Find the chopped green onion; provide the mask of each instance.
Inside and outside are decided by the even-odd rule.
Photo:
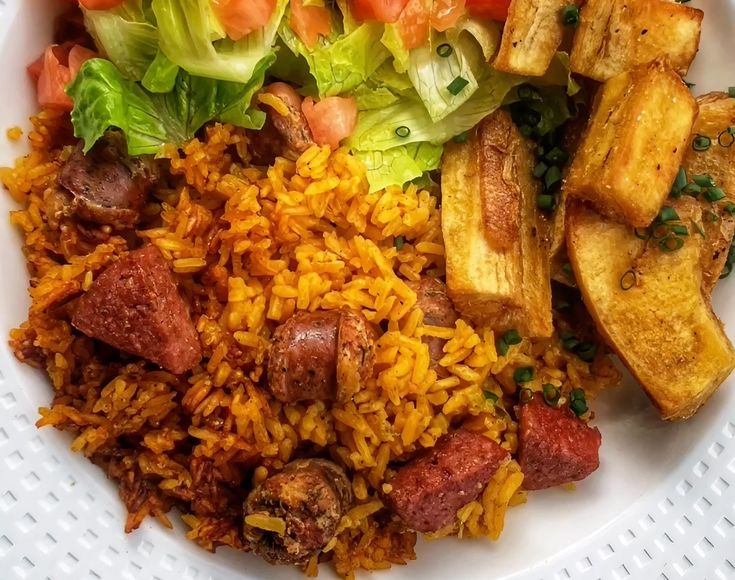
[[[554,196],[547,194],[541,194],[537,196],[537,207],[541,210],[549,210],[553,209],[554,203]]]
[[[551,384],[544,384],[542,388],[543,388],[543,396],[544,400],[548,405],[552,406],[556,406],[559,400],[561,395],[559,389],[555,386]]]
[[[728,94],[730,98],[735,98],[735,87],[729,87],[728,90]]]
[[[654,226],[651,234],[651,238],[655,240],[659,240],[665,237],[669,234],[670,230],[670,226],[666,224],[659,224]]]
[[[584,414],[588,411],[588,407],[585,399],[577,399],[570,402],[570,408],[575,415],[579,417]]]
[[[469,132],[465,131],[463,132],[458,134],[453,137],[453,141],[457,143],[463,143],[467,142],[468,138],[468,133]]]
[[[678,214],[674,208],[669,206],[663,206],[660,211],[658,218],[658,222],[665,223],[675,221],[679,221],[680,219]]]
[[[714,202],[718,201],[724,198],[725,194],[720,188],[716,187],[710,187],[705,193],[704,195],[707,201]]]
[[[686,186],[688,182],[686,171],[683,167],[680,167],[671,190],[672,197],[680,197],[681,193]]]
[[[507,355],[509,349],[509,345],[501,338],[496,341],[496,349],[497,353],[501,356],[503,356]]]
[[[705,233],[701,226],[693,219],[689,219],[692,224],[692,225],[702,237],[705,237]]]
[[[701,193],[702,189],[702,187],[701,187],[695,183],[690,183],[684,188],[684,192],[695,197]]]
[[[447,87],[447,89],[452,95],[456,96],[469,84],[468,80],[461,76],[457,76]]]
[[[405,242],[405,240],[403,236],[396,236],[394,240],[394,245],[396,249],[400,251],[403,247]]]
[[[492,392],[488,391],[483,391],[483,393],[485,400],[491,401],[494,405],[499,399],[498,395]]]
[[[684,241],[682,238],[672,235],[662,238],[659,242],[659,247],[663,253],[670,253],[678,250],[684,245]]]
[[[562,269],[562,270],[567,276],[572,277],[573,275],[573,271],[570,263],[568,262],[567,262],[563,264]]]
[[[446,43],[443,43],[437,47],[436,51],[437,55],[443,58],[447,58],[453,53],[453,49],[451,45]]]
[[[527,110],[520,118],[521,123],[533,127],[537,127],[541,120],[541,114],[536,111],[532,110]]]
[[[623,291],[627,291],[637,285],[637,273],[633,270],[627,270],[621,277],[620,282],[620,286]]]
[[[405,138],[409,136],[411,132],[409,128],[406,126],[399,126],[396,130],[395,128],[395,133],[398,137]]]
[[[559,147],[554,147],[543,157],[552,164],[561,165],[565,163],[569,159],[569,154],[565,151]]]
[[[597,345],[593,343],[589,342],[583,342],[575,351],[578,357],[584,361],[589,363],[593,361],[596,355],[597,349]]]
[[[693,139],[692,145],[693,149],[699,152],[705,151],[709,149],[711,145],[711,140],[708,136],[698,135]]]
[[[528,382],[532,380],[534,376],[534,367],[518,367],[514,372],[513,378],[516,383],[524,383]]]
[[[524,137],[530,138],[533,134],[534,130],[533,127],[524,124],[519,126],[519,130]]]
[[[645,241],[649,240],[651,237],[651,231],[649,226],[644,228],[635,228],[634,233],[636,236],[638,238]]]
[[[525,84],[518,87],[517,93],[519,100],[524,101],[538,101],[542,100],[541,96],[537,89],[530,85]]]
[[[573,335],[569,337],[562,339],[562,344],[565,350],[572,352],[581,344],[579,340]]]
[[[723,209],[729,213],[731,214],[735,214],[735,204],[731,203],[726,204]]]
[[[702,187],[711,187],[715,185],[713,178],[710,175],[698,174],[692,176],[692,181],[698,185]]]
[[[571,4],[566,6],[562,9],[561,14],[562,21],[565,26],[572,26],[576,28],[578,25],[580,16],[578,6]]]
[[[551,166],[544,176],[544,182],[547,189],[551,189],[555,185],[560,183],[562,179],[562,175],[560,169],[556,166]]]
[[[515,329],[511,329],[503,334],[502,339],[509,345],[516,345],[522,343],[522,338],[519,332]]]
[[[574,401],[575,400],[585,400],[585,393],[583,389],[579,388],[574,388],[570,393],[570,400]]]
[[[729,127],[729,129],[721,132],[718,136],[718,144],[722,147],[728,148],[732,146],[735,142],[735,127]]]
[[[535,177],[540,179],[546,172],[549,168],[543,161],[540,161],[534,168],[533,173]]]
[[[688,236],[689,233],[687,228],[683,225],[673,225],[671,228],[671,232],[672,232],[677,235],[682,236]]]

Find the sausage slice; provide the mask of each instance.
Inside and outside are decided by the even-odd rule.
[[[441,438],[430,451],[402,467],[390,482],[392,489],[386,497],[386,503],[403,521],[409,527],[420,532],[434,532],[451,522],[459,508],[476,499],[501,464],[510,458],[510,454],[494,441],[482,435],[465,430],[459,430]]]
[[[179,374],[191,369],[199,363],[202,353],[198,335],[176,286],[175,280],[168,263],[154,246],[147,247],[131,252],[110,266],[98,276],[87,293],[80,298],[72,314],[72,324],[83,333],[128,353],[150,360],[175,374]]]
[[[416,307],[422,310],[424,314],[423,321],[425,325],[444,327],[454,327],[459,316],[451,300],[448,295],[446,286],[440,279],[429,277],[423,277],[418,281],[408,282],[409,287],[416,293],[417,297]],[[438,362],[444,355],[443,348],[446,342],[444,339],[436,337],[424,337],[423,342],[428,345],[432,365],[438,370]]]
[[[539,490],[584,479],[599,467],[599,450],[601,443],[601,435],[597,427],[591,427],[577,417],[568,407],[554,408],[546,404],[540,395],[536,394],[529,402],[522,404],[519,410],[519,439],[518,460],[524,476],[523,487],[528,490]]]
[[[244,508],[245,516],[244,534],[254,551],[272,564],[304,564],[315,554],[322,550],[335,535],[339,522],[350,506],[352,499],[350,482],[342,469],[331,461],[320,459],[306,459],[291,462],[279,473],[268,478],[248,495]],[[254,525],[253,515],[277,519],[283,526],[281,530],[269,530]]]

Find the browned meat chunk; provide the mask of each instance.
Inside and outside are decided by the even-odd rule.
[[[574,415],[568,407],[554,408],[546,404],[538,393],[528,402],[521,405],[519,412],[519,443],[518,458],[524,477],[523,485],[525,489],[532,490],[543,489],[584,479],[599,467],[599,448],[601,444],[601,435],[598,429],[591,427]]]
[[[403,521],[408,527],[420,532],[434,532],[451,522],[458,509],[477,498],[492,476],[504,461],[510,458],[509,453],[496,443],[483,435],[464,430],[459,430],[440,439],[432,450],[403,466],[390,482],[392,489],[386,497],[386,503]]]
[[[141,208],[145,202],[148,191],[158,178],[154,162],[146,158],[132,158],[127,155],[124,139],[119,133],[108,132],[104,139],[100,141],[85,155],[80,143],[59,171],[58,184],[73,196],[65,211],[69,215],[75,215],[82,220],[121,229],[131,228],[139,221]]]
[[[447,293],[446,285],[440,279],[429,277],[423,277],[420,281],[409,282],[409,286],[417,295],[416,307],[422,310],[424,314],[423,323],[428,325],[453,328],[459,316]],[[446,340],[436,337],[426,337],[422,340],[428,345],[432,366],[438,369],[437,364],[444,354],[443,349]]]
[[[374,341],[373,331],[362,315],[346,310],[313,312],[298,312],[276,329],[273,335],[268,370],[270,390],[277,399],[284,402],[293,402],[312,399],[347,401],[371,375],[374,361],[373,345]]]
[[[331,461],[320,459],[306,459],[291,462],[279,473],[268,478],[250,493],[245,503],[245,520],[244,535],[254,551],[272,564],[303,564],[325,547],[334,536],[339,522],[350,506],[352,499],[350,483],[343,470]]]
[[[301,107],[303,98],[287,83],[277,82],[267,86],[264,90],[280,99],[285,105],[288,110],[288,115],[283,115],[271,107],[267,107],[266,123],[260,131],[250,133],[255,163],[270,165],[276,157],[280,156],[295,160],[314,143],[312,134]]]
[[[83,333],[128,353],[147,359],[174,373],[179,374],[191,369],[200,362],[202,354],[197,332],[190,318],[183,300],[178,292],[175,280],[167,262],[153,245],[132,252],[110,266],[98,276],[87,293],[81,297],[72,314],[72,324]]]

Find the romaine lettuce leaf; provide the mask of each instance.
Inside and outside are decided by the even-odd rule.
[[[289,0],[277,0],[276,7],[270,21],[262,29],[255,31],[238,41],[233,41],[226,37],[211,8],[209,0],[152,0],[152,8],[158,24],[160,49],[174,63],[194,75],[220,80],[247,83],[262,66],[274,53],[273,44]]]
[[[166,93],[173,90],[180,68],[169,59],[159,50],[154,59],[143,76],[142,83],[143,87],[151,92],[158,93]]]
[[[270,55],[255,72],[248,83],[241,84],[193,76],[183,71],[179,72],[173,90],[165,94],[149,93],[137,83],[125,78],[111,62],[103,59],[91,59],[83,65],[74,81],[66,88],[75,103],[71,116],[76,136],[84,140],[86,153],[109,127],[117,127],[125,133],[130,155],[154,154],[165,144],[178,145],[191,138],[202,125],[213,119],[226,119],[247,127],[260,128],[263,118],[249,110],[249,105],[255,92],[261,87],[267,67],[271,64],[274,56]]]
[[[142,0],[127,0],[118,7],[106,10],[84,10],[85,25],[103,55],[110,59],[127,78],[134,80],[141,80],[158,52],[158,31],[156,25],[149,20],[150,14],[147,14]]]
[[[428,143],[413,143],[406,146],[397,147],[384,151],[374,151],[356,152],[355,156],[366,166],[370,192],[376,191],[392,185],[402,185],[409,181],[422,176],[424,172],[433,170],[439,167],[443,149],[442,145],[435,145]]]

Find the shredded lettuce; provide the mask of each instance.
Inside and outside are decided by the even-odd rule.
[[[117,127],[125,133],[130,155],[155,154],[165,144],[178,145],[191,138],[200,127],[212,119],[236,120],[238,125],[260,129],[263,119],[257,113],[249,110],[249,105],[255,92],[263,83],[265,72],[275,56],[270,56],[256,71],[248,83],[242,84],[197,77],[180,70],[172,91],[165,94],[150,93],[137,83],[128,79],[109,61],[102,59],[91,59],[83,65],[74,81],[68,86],[67,92],[75,102],[71,117],[76,136],[84,140],[86,153],[109,127]]]
[[[274,41],[289,0],[279,0],[269,22],[262,29],[255,31],[237,42],[227,38],[211,8],[209,0],[152,0],[152,7],[159,29],[159,47],[171,61],[192,74],[213,79],[243,83],[248,82],[266,61],[272,62]]]
[[[428,143],[413,143],[406,146],[402,146],[383,151],[356,152],[355,156],[366,165],[370,193],[392,185],[402,185],[421,176],[426,172],[434,170],[439,167],[443,149],[442,145],[435,145]]]
[[[84,10],[85,25],[103,55],[110,59],[127,78],[134,80],[141,80],[158,52],[158,30],[155,24],[149,19],[151,15],[147,13],[142,0],[127,0],[118,7],[106,10]]]

